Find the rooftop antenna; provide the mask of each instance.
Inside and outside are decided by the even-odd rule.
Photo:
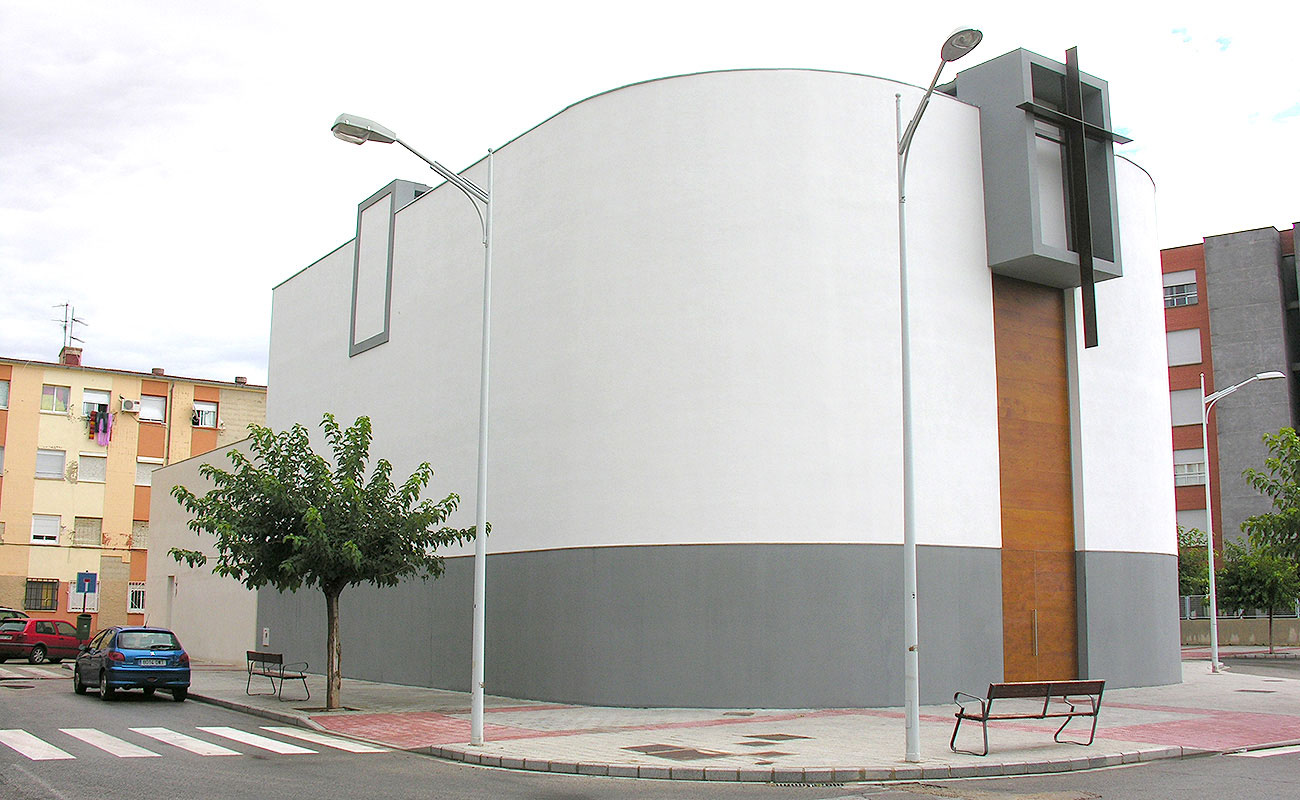
[[[62,308],[64,312],[62,320],[56,319],[52,321],[61,322],[63,330],[63,347],[71,347],[73,342],[84,344],[84,340],[74,335],[75,325],[89,325],[86,321],[75,316],[75,308],[69,303],[65,303],[53,306],[53,308]]]

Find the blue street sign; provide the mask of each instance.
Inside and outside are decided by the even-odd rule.
[[[76,591],[81,594],[90,594],[96,592],[97,578],[97,573],[82,572],[77,573]]]

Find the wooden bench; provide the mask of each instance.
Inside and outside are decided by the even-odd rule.
[[[246,684],[246,694],[251,696],[260,695],[273,695],[282,701],[286,699],[282,696],[285,680],[302,680],[307,699],[311,698],[307,684],[305,671],[308,666],[307,662],[284,663],[283,654],[258,651],[246,651],[248,680]],[[272,691],[268,693],[252,693],[251,682],[254,675],[270,679]]]
[[[959,691],[953,696],[958,709],[950,746],[952,751],[981,756],[988,755],[987,723],[991,721],[1029,719],[1064,719],[1054,736],[1054,741],[1088,746],[1093,743],[1105,680],[1064,680],[1057,681],[993,683],[989,685],[987,696],[983,698]],[[955,743],[962,720],[978,721],[982,725],[984,749],[980,753],[956,748]],[[1076,717],[1091,717],[1093,721],[1087,742],[1063,740],[1059,737],[1070,722]],[[1042,704],[1012,703],[1009,708],[1006,701],[1042,699]],[[995,710],[995,701],[1003,701]]]

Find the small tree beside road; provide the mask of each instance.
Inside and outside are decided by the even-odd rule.
[[[1270,453],[1265,462],[1266,472],[1248,468],[1243,474],[1249,484],[1272,501],[1274,511],[1249,517],[1241,525],[1256,548],[1266,549],[1273,554],[1288,558],[1293,562],[1300,563],[1300,438],[1294,428],[1282,428],[1275,434],[1265,434],[1262,438]]]
[[[425,461],[400,486],[391,480],[392,464],[380,458],[367,480],[366,472],[372,435],[370,420],[363,416],[343,430],[331,414],[325,414],[321,424],[333,453],[333,465],[312,450],[307,430],[300,424],[278,434],[263,426],[249,425],[252,458],[231,450],[231,472],[206,463],[198,471],[215,486],[201,496],[179,485],[171,493],[192,516],[189,528],[214,535],[218,558],[212,572],[238,580],[251,589],[271,586],[282,592],[311,586],[324,593],[327,611],[327,708],[339,708],[341,683],[340,596],[345,588],[363,583],[389,587],[410,576],[437,577],[443,573],[443,561],[436,549],[474,539],[476,530],[439,527],[457,508],[460,498],[454,493],[437,502],[419,499],[434,473]],[[178,561],[194,566],[206,565],[207,557],[200,551],[172,548],[168,553]]]
[[[1274,652],[1273,631],[1274,615],[1276,611],[1289,608],[1300,596],[1300,571],[1293,561],[1257,548],[1247,548],[1232,542],[1226,542],[1223,566],[1215,572],[1220,606],[1240,612],[1257,609],[1267,609],[1269,652]]]
[[[1180,595],[1203,595],[1208,593],[1208,555],[1205,551],[1208,538],[1205,533],[1197,529],[1178,526],[1178,561],[1179,591]]]

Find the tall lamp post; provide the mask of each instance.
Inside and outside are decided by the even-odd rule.
[[[898,194],[900,298],[903,454],[903,509],[904,539],[903,544],[906,744],[905,757],[908,762],[920,762],[919,723],[919,661],[915,507],[914,458],[911,361],[905,210],[905,179],[908,154],[916,129],[947,63],[959,59],[977,46],[983,38],[979,30],[967,28],[952,33],[941,48],[941,63],[905,130],[902,124],[901,94],[896,94],[897,172]]]
[[[1255,381],[1286,378],[1282,372],[1270,371],[1256,374],[1241,382],[1206,396],[1205,391],[1205,374],[1201,373],[1200,378],[1202,417],[1201,425],[1203,446],[1206,462],[1205,503],[1208,530],[1207,542],[1211,659],[1211,673],[1219,673],[1222,666],[1219,659],[1218,640],[1218,624],[1213,529],[1211,489],[1211,472],[1209,467],[1208,422],[1210,413],[1215,403],[1222,398]]]
[[[483,188],[424,156],[401,140],[390,130],[370,120],[342,113],[332,126],[332,133],[341,140],[359,145],[369,141],[381,143],[397,143],[420,159],[469,198],[479,216],[482,228],[484,255],[480,396],[477,464],[471,673],[471,745],[482,745],[484,740],[484,661],[485,647],[486,521],[490,322],[493,210],[493,150],[488,151],[487,189]]]

